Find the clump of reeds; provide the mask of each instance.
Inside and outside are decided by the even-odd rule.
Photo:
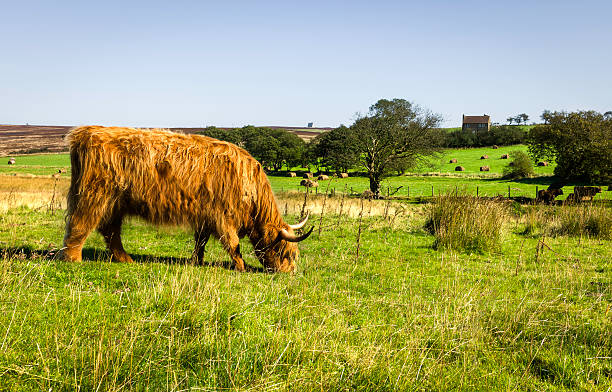
[[[500,250],[503,238],[505,223],[510,216],[508,206],[502,202],[465,195],[454,196],[450,195],[438,196],[428,210],[425,228],[435,236],[434,249],[442,248],[453,249],[459,251],[481,253]]]
[[[550,223],[550,233],[553,235],[584,236],[610,240],[612,237],[612,209],[602,206],[594,204],[585,204],[587,205],[569,206],[563,206],[557,210],[554,217]]]

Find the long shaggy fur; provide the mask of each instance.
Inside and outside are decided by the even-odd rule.
[[[293,269],[289,265],[283,266],[283,262],[292,264],[297,255],[297,245],[281,241],[275,249],[265,250],[266,246],[272,244],[282,229],[291,230],[281,217],[269,182],[260,164],[244,150],[232,144],[203,136],[179,134],[164,130],[143,130],[130,128],[87,126],[73,129],[68,136],[72,167],[72,179],[69,192],[65,244],[67,259],[80,259],[82,243],[91,230],[99,228],[117,259],[128,257],[120,244],[120,228],[123,215],[137,215],[155,224],[190,225],[196,232],[196,252],[199,241],[204,243],[210,234],[220,239],[236,263],[241,263],[237,240],[247,234],[266,268],[277,270]]]

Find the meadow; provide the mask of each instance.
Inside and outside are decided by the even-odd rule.
[[[369,201],[340,195],[324,197],[325,182],[317,194],[308,194],[305,207],[312,210],[313,236],[300,244],[301,255],[296,274],[268,274],[263,272],[247,240],[241,244],[250,272],[238,273],[229,269],[229,258],[217,241],[210,240],[204,266],[192,266],[193,234],[186,228],[153,227],[136,218],[124,224],[124,245],[136,262],[132,264],[112,263],[100,235],[94,232],[86,242],[83,263],[71,264],[56,259],[63,237],[63,200],[68,184],[68,178],[26,177],[28,167],[19,176],[0,175],[0,308],[0,390],[282,390],[293,391],[330,390],[610,390],[612,386],[612,325],[611,208],[605,199],[586,206],[527,206],[493,203],[485,206],[503,209],[503,220],[491,222],[501,230],[500,247],[476,251],[436,246],[437,237],[426,228],[433,204],[387,200]],[[411,183],[411,193],[422,187],[425,194],[433,181],[439,188],[490,183],[491,192],[506,190],[508,183],[472,172],[459,177],[454,175],[391,177],[389,185]],[[271,177],[280,209],[290,223],[296,222],[306,195],[293,191],[297,178]],[[60,157],[31,157],[28,166],[64,167]],[[367,178],[353,177],[330,184],[337,187],[367,187]],[[599,232],[593,232],[589,221],[570,231],[576,216],[593,216]],[[545,184],[546,176],[525,185]],[[605,191],[597,197],[610,199]]]

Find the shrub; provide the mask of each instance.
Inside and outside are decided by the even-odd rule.
[[[532,176],[535,174],[531,160],[528,154],[522,151],[512,151],[510,155],[513,159],[503,170],[504,178],[512,179],[516,179],[528,177]]]
[[[506,221],[509,215],[508,206],[495,201],[469,196],[457,196],[439,196],[430,207],[425,225],[426,230],[435,236],[434,249],[442,248],[453,249],[460,251],[482,253],[489,251],[500,250],[503,237],[503,224],[499,223]]]

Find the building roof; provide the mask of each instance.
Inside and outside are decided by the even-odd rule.
[[[469,116],[463,115],[463,122],[464,124],[469,123],[471,124],[476,123],[476,124],[481,123],[488,124],[490,121],[490,116],[486,115],[480,116]]]

